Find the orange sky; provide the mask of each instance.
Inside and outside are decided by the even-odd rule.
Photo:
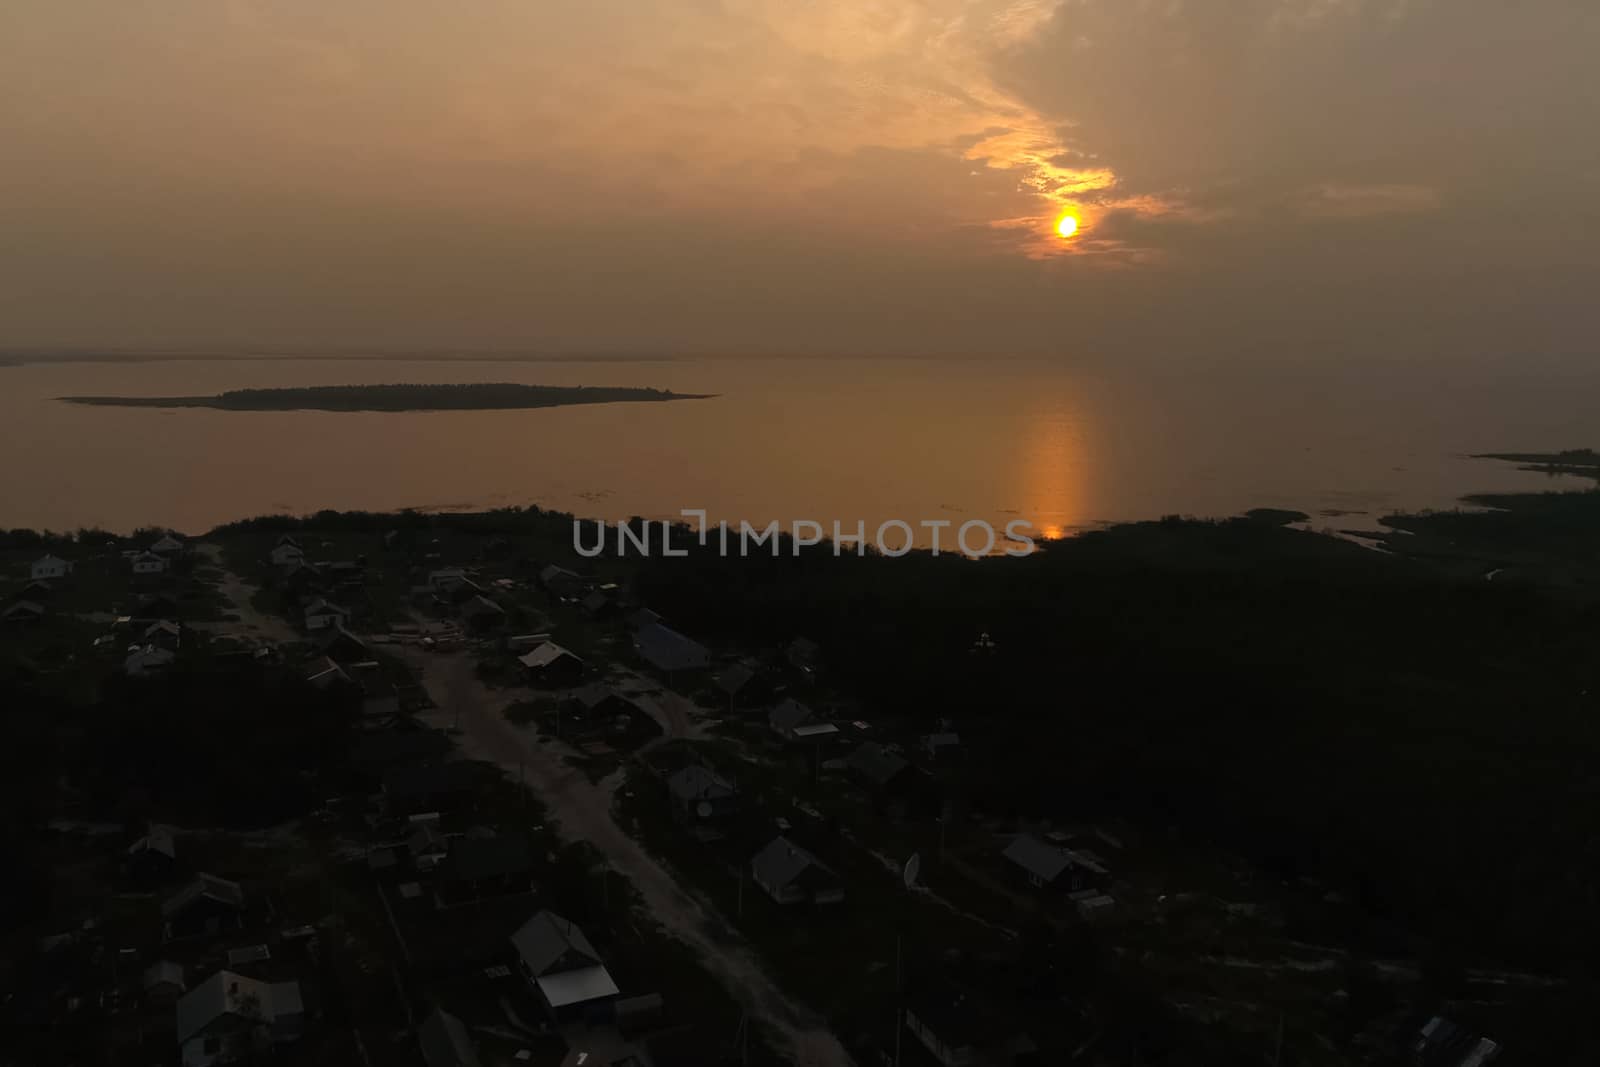
[[[1597,216],[1600,8],[1580,0],[832,0],[164,0],[0,1],[0,347],[261,345],[861,352],[961,351],[1228,355],[1296,350],[1321,359],[1359,349],[1415,359],[1461,348],[1571,356],[1595,324],[1587,296],[1597,261],[1586,235]],[[1071,242],[1053,235],[1065,211],[1083,220]]]

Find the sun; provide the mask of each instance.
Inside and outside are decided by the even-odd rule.
[[[1068,214],[1061,217],[1056,224],[1056,231],[1063,238],[1072,238],[1079,228],[1079,221],[1075,216]]]

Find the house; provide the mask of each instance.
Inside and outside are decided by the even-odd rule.
[[[637,631],[651,625],[662,622],[662,615],[648,608],[642,607],[630,613],[626,618],[625,622],[629,629]]]
[[[165,558],[169,558],[180,555],[185,551],[185,544],[173,535],[169,533],[164,535],[150,546],[149,552]]]
[[[336,687],[353,686],[357,684],[342,667],[331,658],[323,655],[310,663],[305,677],[307,682],[316,689],[325,690]]]
[[[33,562],[30,568],[30,578],[34,581],[44,581],[64,578],[73,572],[74,566],[72,562],[48,554]]]
[[[998,1004],[980,989],[968,989],[939,975],[913,974],[905,996],[904,1025],[930,1055],[945,1067],[972,1067],[1042,1061],[1039,1049]]]
[[[352,633],[341,623],[335,623],[316,632],[312,643],[318,653],[341,663],[352,663],[370,659],[370,653],[364,641]]]
[[[613,719],[619,716],[643,715],[647,714],[634,700],[613,687],[603,683],[592,683],[582,687],[573,693],[570,701],[575,710],[591,719]]]
[[[146,678],[156,676],[170,667],[176,659],[176,654],[170,650],[153,646],[138,647],[130,652],[124,661],[124,672],[131,678]]]
[[[549,687],[568,687],[576,685],[581,681],[586,669],[585,662],[569,651],[554,643],[548,641],[521,657],[519,661],[532,684]]]
[[[942,732],[923,736],[920,742],[925,757],[932,762],[947,760],[959,753],[960,739],[959,734],[952,732]]]
[[[184,968],[180,963],[168,960],[162,960],[153,964],[143,972],[141,983],[145,997],[151,1004],[168,1005],[175,1003],[186,991]]]
[[[725,821],[736,813],[738,805],[737,793],[733,785],[702,765],[692,764],[682,768],[668,778],[667,784],[669,796],[677,818],[699,830],[703,828],[714,832],[715,824]]]
[[[132,572],[136,575],[157,575],[165,573],[168,569],[168,560],[162,556],[150,551],[136,553],[131,559]]]
[[[754,706],[763,702],[770,693],[770,686],[758,664],[750,660],[741,660],[718,671],[712,680],[713,685],[727,700],[730,711],[735,710],[741,705]]]
[[[706,669],[710,664],[710,653],[695,641],[659,623],[653,623],[638,630],[633,638],[636,652],[651,666],[667,675]]]
[[[47,603],[53,596],[54,588],[49,580],[31,580],[15,593],[15,599],[22,600],[30,600],[42,605]]]
[[[202,872],[175,894],[163,902],[161,908],[167,939],[171,940],[204,934],[216,934],[225,929],[233,929],[242,926],[245,907],[244,891],[239,883]]]
[[[835,726],[818,718],[808,706],[793,698],[787,698],[769,713],[769,727],[782,738],[789,741],[817,740],[829,736],[837,735],[838,731]]]
[[[391,815],[408,815],[426,812],[447,811],[467,805],[477,792],[480,777],[477,768],[469,762],[448,762],[429,766],[405,766],[392,768],[383,775],[381,790],[385,808]]]
[[[1425,1067],[1485,1067],[1499,1058],[1502,1048],[1499,1043],[1487,1038],[1481,1038],[1443,1016],[1434,1016],[1418,1030],[1412,1049],[1415,1061]]]
[[[304,610],[304,622],[306,630],[314,632],[337,626],[341,627],[347,624],[351,614],[349,610],[322,597],[317,597]]]
[[[808,680],[813,679],[820,661],[820,648],[816,642],[804,637],[797,637],[785,648],[785,657],[790,666]]]
[[[532,859],[526,840],[521,836],[501,834],[482,837],[469,835],[455,841],[447,857],[438,869],[442,890],[449,896],[473,899],[525,892],[532,888]]]
[[[806,850],[781,836],[774,839],[751,860],[752,879],[777,903],[784,904],[807,902],[818,904],[838,903],[844,899],[844,887],[835,872]]]
[[[852,776],[860,783],[875,791],[889,791],[913,771],[907,760],[882,745],[872,742],[864,742],[846,758],[846,765]]]
[[[541,570],[538,577],[540,586],[549,593],[558,597],[576,596],[581,592],[585,583],[582,577],[569,569],[551,563]]]
[[[172,874],[177,864],[177,855],[174,836],[169,827],[151,825],[147,833],[131,844],[125,853],[125,869],[130,879],[146,885],[159,884]]]
[[[600,620],[614,615],[618,609],[616,601],[609,591],[602,589],[596,589],[581,599],[579,606],[581,610],[592,619]]]
[[[451,841],[440,827],[437,819],[418,816],[423,819],[408,839],[406,847],[415,868],[420,871],[428,871],[439,865],[449,853]]]
[[[324,577],[320,569],[313,563],[300,559],[295,559],[282,566],[277,577],[277,584],[285,590],[297,596],[303,595],[311,590],[323,588]]]
[[[1003,853],[1005,858],[1022,872],[1032,886],[1073,892],[1078,892],[1104,885],[1110,873],[1092,856],[1045,841],[1031,834],[1021,834],[1016,837]]]
[[[559,1022],[581,1019],[601,1019],[611,1014],[619,989],[580,927],[548,910],[541,910],[511,936],[517,953],[521,971],[530,981],[551,1015]]]
[[[272,1047],[295,1040],[303,1030],[305,1011],[298,982],[267,983],[222,969],[179,999],[176,1009],[177,1033],[184,1067],[208,1067],[212,1064],[259,1061]]]
[[[294,563],[304,562],[305,554],[299,541],[291,535],[284,534],[280,536],[269,554],[269,560],[274,567],[282,568]]]
[[[46,616],[46,609],[40,603],[30,600],[20,600],[0,611],[0,623],[11,624],[35,623],[40,621]]]
[[[145,646],[164,649],[170,652],[177,652],[181,646],[182,630],[178,624],[167,620],[159,620],[148,626],[141,637]]]
[[[466,1027],[457,1017],[437,1007],[423,1020],[418,1029],[418,1042],[423,1059],[428,1067],[481,1067],[481,1062],[474,1043]]]
[[[478,593],[466,600],[459,609],[462,618],[471,628],[482,631],[503,625],[506,620],[506,612],[499,604]]]

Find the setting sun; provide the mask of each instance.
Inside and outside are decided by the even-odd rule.
[[[1056,224],[1056,229],[1059,235],[1064,238],[1071,238],[1077,231],[1079,226],[1079,222],[1077,218],[1069,214],[1062,217]]]

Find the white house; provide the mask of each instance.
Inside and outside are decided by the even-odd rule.
[[[133,573],[137,575],[149,575],[165,573],[168,567],[168,561],[160,555],[148,551],[139,553],[131,558]]]
[[[179,999],[176,1010],[177,1031],[184,1067],[209,1067],[214,1064],[254,1060],[275,1045],[294,1040],[303,1031],[304,1009],[300,986],[295,982],[262,982],[222,969]]]
[[[31,564],[31,580],[37,581],[61,578],[71,574],[74,566],[71,562],[52,555],[47,555]]]
[[[184,543],[169,533],[164,535],[151,546],[150,552],[164,556],[180,555],[185,549]]]

